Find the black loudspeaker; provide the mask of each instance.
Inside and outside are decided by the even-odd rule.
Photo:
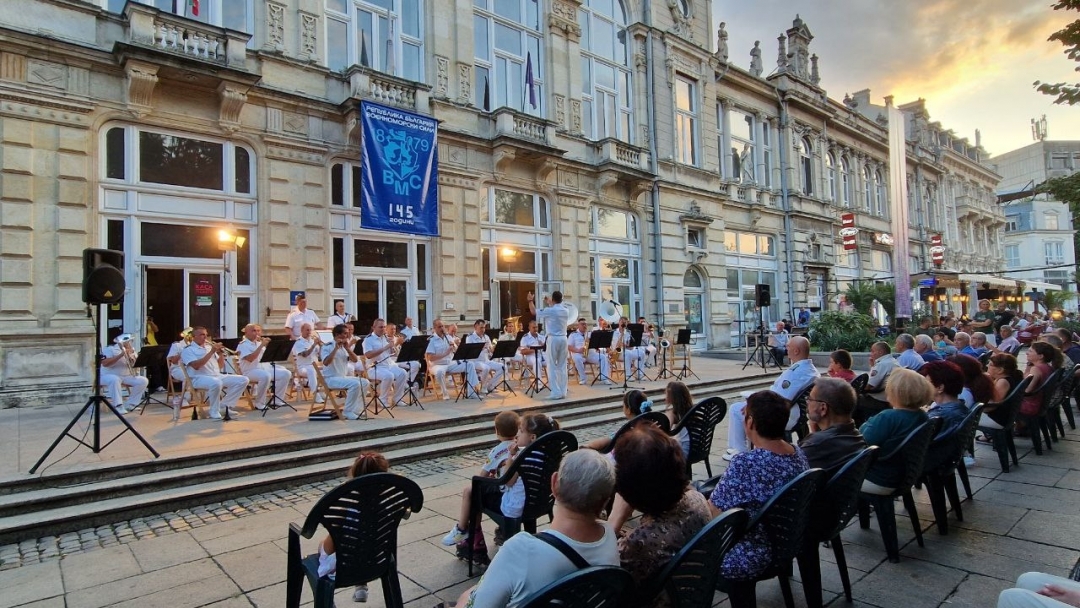
[[[118,303],[122,298],[126,287],[125,280],[122,270],[124,263],[124,256],[123,252],[105,249],[85,249],[83,253],[83,266],[84,272],[82,298],[85,303],[93,305]]]
[[[990,300],[996,300],[1000,298],[1000,290],[987,288],[988,289],[978,289],[976,293],[977,293],[977,299],[981,300],[985,299]]]
[[[755,287],[755,295],[756,305],[759,307],[769,307],[771,303],[771,287],[767,284],[757,284]]]

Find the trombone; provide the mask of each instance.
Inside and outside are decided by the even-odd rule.
[[[122,356],[127,366],[128,374],[132,376],[136,375],[133,365],[133,360],[134,350],[132,344],[134,340],[134,334],[126,333],[118,336],[114,339],[114,343],[120,347]]]

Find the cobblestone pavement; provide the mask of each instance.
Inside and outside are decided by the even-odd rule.
[[[280,490],[119,522],[55,536],[49,536],[14,544],[0,546],[0,571],[38,563],[101,548],[105,548],[182,531],[268,512],[316,500],[346,479],[342,477],[285,488]],[[397,465],[391,463],[393,471],[411,478],[420,478],[482,465],[486,457],[486,450],[476,450],[465,453],[449,455]],[[614,432],[622,422],[615,422],[574,431],[582,442]]]

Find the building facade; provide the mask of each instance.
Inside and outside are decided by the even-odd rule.
[[[997,191],[1006,201],[1003,205],[1006,221],[1003,241],[1008,275],[1035,286],[1040,283],[1051,284],[1065,290],[1076,291],[1075,277],[1076,265],[1072,216],[1067,204],[1052,199],[1046,194],[1034,194],[1032,189],[1049,179],[1071,175],[1080,168],[1080,141],[1041,141],[994,157],[992,161],[1002,178]],[[1076,301],[1066,304],[1066,310],[1076,310]]]
[[[618,301],[628,317],[644,316],[670,330],[690,328],[696,349],[737,345],[759,322],[790,316],[796,307],[835,308],[851,280],[891,280],[895,238],[910,240],[909,271],[928,270],[930,236],[944,237],[947,267],[981,272],[1003,263],[999,233],[1005,222],[990,193],[997,180],[980,151],[929,121],[923,102],[906,105],[911,226],[902,237],[891,231],[887,126],[867,92],[838,102],[824,92],[808,26],[798,18],[779,36],[775,52],[756,47],[735,60],[706,0],[475,0],[444,4],[405,0],[35,0],[0,4],[0,318],[0,399],[6,406],[33,403],[45,385],[53,396],[86,390],[96,335],[81,299],[82,249],[101,246],[125,252],[126,297],[104,311],[101,339],[126,331],[144,339],[151,316],[164,344],[186,325],[206,325],[214,335],[233,336],[247,321],[280,327],[298,290],[324,319],[338,298],[365,324],[380,316],[396,321],[500,319],[527,311],[527,292],[560,290],[591,320],[605,300]],[[371,101],[438,119],[438,237],[373,230],[361,221],[361,101]],[[840,247],[841,215],[856,215],[858,249]],[[754,286],[771,286],[771,307],[756,308]],[[245,241],[222,249],[218,235],[223,230]]]

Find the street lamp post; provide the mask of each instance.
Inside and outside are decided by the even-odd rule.
[[[237,234],[232,228],[220,230],[218,234],[218,246],[220,251],[222,251],[224,276],[223,280],[221,304],[222,308],[221,312],[226,324],[221,326],[221,335],[225,335],[228,316],[227,301],[229,293],[232,287],[232,274],[229,267],[229,260],[228,256],[229,252],[235,252],[246,244],[247,238]]]

